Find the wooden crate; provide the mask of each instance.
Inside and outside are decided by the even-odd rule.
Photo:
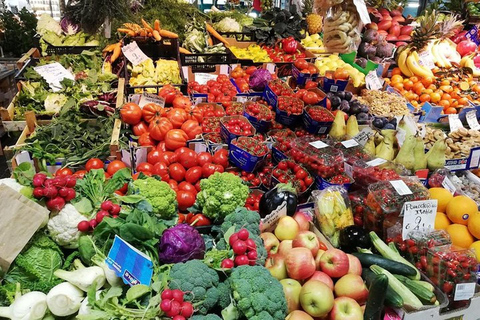
[[[110,152],[111,156],[117,158],[115,159],[121,160],[121,151],[119,145],[120,134],[121,128],[122,123],[120,119],[116,119],[115,121],[110,144]],[[125,102],[125,78],[119,79],[117,95],[116,104],[116,109],[120,109]]]
[[[26,62],[31,58],[40,58],[41,56],[40,51],[36,48],[31,48],[27,53],[18,60],[16,64],[18,69],[22,69]]]

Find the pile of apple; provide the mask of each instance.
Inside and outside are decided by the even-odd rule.
[[[362,270],[361,263],[357,258],[338,249],[328,249],[326,245],[320,241],[317,235],[309,230],[311,218],[306,213],[298,212],[292,217],[287,216],[281,217],[273,232],[265,232],[261,234],[268,256],[265,267],[269,270],[272,275],[280,281],[283,287],[287,302],[289,314],[286,319],[295,320],[311,320],[318,317],[327,317],[332,320],[363,320],[363,306],[368,298],[368,290],[361,276]]]

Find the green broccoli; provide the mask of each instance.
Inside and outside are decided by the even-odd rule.
[[[219,283],[219,284],[217,288],[219,291],[219,296],[218,305],[221,309],[225,309],[226,308],[230,305],[232,301],[230,284],[227,277],[227,279],[223,282]]]
[[[202,208],[202,213],[210,219],[221,220],[227,215],[233,212],[238,207],[243,207],[248,196],[249,192],[249,188],[243,181],[241,178],[231,173],[222,173],[216,172],[208,178],[201,180],[200,185],[201,190],[197,195],[197,205]]]
[[[219,291],[217,287],[219,283],[219,278],[217,272],[206,265],[200,260],[191,260],[184,263],[177,263],[171,267],[169,289],[179,289],[185,292],[185,300],[193,303],[197,312],[203,315],[208,314],[208,311],[215,307],[219,299]]]
[[[163,219],[169,219],[175,216],[177,212],[177,204],[176,195],[175,191],[171,189],[168,183],[156,179],[151,177],[148,177],[144,179],[138,179],[133,182],[134,187],[139,194],[145,197],[148,202],[152,205],[153,209],[153,213],[157,215]]]
[[[206,315],[195,315],[191,318],[189,319],[194,320],[223,320],[220,317],[214,314],[210,314]]]
[[[243,316],[250,320],[284,320],[287,314],[287,305],[286,300],[282,286],[278,280],[274,278],[266,268],[259,266],[241,266],[233,269],[229,281],[234,301],[233,300],[232,304],[222,311],[223,320],[235,320],[239,319]]]

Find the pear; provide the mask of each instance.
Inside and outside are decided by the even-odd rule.
[[[445,155],[447,144],[446,146],[445,139],[439,139],[441,140],[437,140],[433,146],[429,151],[426,156],[427,158],[427,166],[430,171],[433,171],[437,169],[443,168],[445,165]]]
[[[352,138],[359,134],[358,122],[357,121],[356,116],[352,115],[348,118],[346,129],[346,133],[348,138]]]
[[[393,143],[389,142],[384,140],[384,141],[381,142],[379,152],[375,155],[379,158],[386,159],[384,160],[392,161],[394,158],[394,152]]]
[[[425,147],[423,139],[420,135],[416,137],[416,142],[413,153],[414,153],[414,157],[415,161],[414,170],[415,171],[428,168],[427,167],[427,158],[425,152]]]
[[[405,120],[405,116],[403,116],[399,122],[397,128],[399,128],[405,131],[406,132],[406,136],[415,134],[412,132],[410,128],[407,124]]]
[[[377,146],[383,141],[384,137],[380,134],[377,132],[375,133],[375,137],[374,141],[376,146]]]
[[[384,138],[384,140],[387,140],[387,142],[392,144],[392,148],[393,146],[393,145],[396,141],[396,135],[397,131],[392,129],[383,129],[385,130],[381,130],[381,133]]]
[[[371,156],[375,156],[376,152],[375,144],[374,142],[375,138],[374,135],[370,135],[370,136],[367,141],[364,147],[364,151],[369,155]]]
[[[347,131],[346,133],[345,113],[339,110],[338,110],[336,114],[335,118],[329,133],[330,136],[335,139],[339,139],[343,138],[346,135]]]
[[[414,136],[410,134],[408,134],[394,161],[395,163],[403,165],[406,169],[411,170],[413,170],[415,165],[415,160],[413,156],[413,154],[414,148],[416,144],[416,140]]]

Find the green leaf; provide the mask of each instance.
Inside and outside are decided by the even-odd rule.
[[[127,304],[147,294],[151,291],[149,286],[141,284],[131,286],[126,293]]]
[[[14,170],[13,174],[18,183],[25,186],[31,186],[32,181],[35,174],[35,170],[31,163],[29,162],[24,162],[20,164],[14,169]]]
[[[224,237],[225,240],[228,245],[229,241],[230,236],[234,234],[235,232],[235,225],[232,226],[225,232]]]
[[[78,211],[83,214],[88,214],[92,212],[93,211],[93,207],[91,201],[86,198],[87,197],[83,197],[77,202],[73,203],[74,206],[77,210]]]
[[[119,197],[119,198],[122,202],[130,204],[134,204],[138,203],[143,200],[145,200],[145,197],[135,194],[131,194],[133,195],[128,195]]]

